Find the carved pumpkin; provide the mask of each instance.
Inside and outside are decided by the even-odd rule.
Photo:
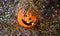
[[[34,27],[37,23],[38,21],[38,16],[36,12],[32,10],[28,10],[20,9],[18,12],[17,16],[17,20],[20,26],[28,28]]]

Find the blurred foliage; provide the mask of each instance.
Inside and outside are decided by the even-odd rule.
[[[60,0],[0,0],[0,36],[60,36]],[[17,15],[16,17],[17,13],[17,11],[21,8],[26,9],[30,9],[30,6],[32,10],[32,7],[36,12],[37,10],[37,12],[39,16],[39,20],[37,21],[39,21],[36,26],[30,29],[24,28],[18,25],[18,23],[16,19],[17,19]],[[31,6],[31,5],[32,5],[33,6]]]

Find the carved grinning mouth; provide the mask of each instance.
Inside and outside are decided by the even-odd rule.
[[[29,22],[27,22],[22,19],[22,22],[27,25],[31,25],[35,23]]]

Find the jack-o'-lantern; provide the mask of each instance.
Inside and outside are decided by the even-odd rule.
[[[33,27],[37,24],[38,20],[38,16],[36,12],[33,10],[28,10],[20,9],[17,14],[17,20],[20,26],[27,28],[29,28]]]

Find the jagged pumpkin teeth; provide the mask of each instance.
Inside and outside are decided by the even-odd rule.
[[[29,23],[31,22],[26,22]]]
[[[29,10],[25,10],[23,11],[22,9],[21,9],[18,11],[18,14],[17,14],[17,21],[18,21],[19,25],[23,27],[26,27],[27,28],[27,27],[29,28],[35,26],[37,23],[38,22],[38,19],[37,19],[38,17],[35,16],[38,16],[38,14],[35,15],[35,11],[32,11],[32,10],[29,11]],[[25,14],[24,14],[24,11],[25,11]],[[24,15],[22,16],[22,15]],[[31,12],[30,11],[31,11]],[[33,14],[34,14],[34,15]],[[33,16],[32,15],[33,15]],[[32,22],[33,21],[33,22]]]
[[[33,22],[32,25],[34,24]]]

